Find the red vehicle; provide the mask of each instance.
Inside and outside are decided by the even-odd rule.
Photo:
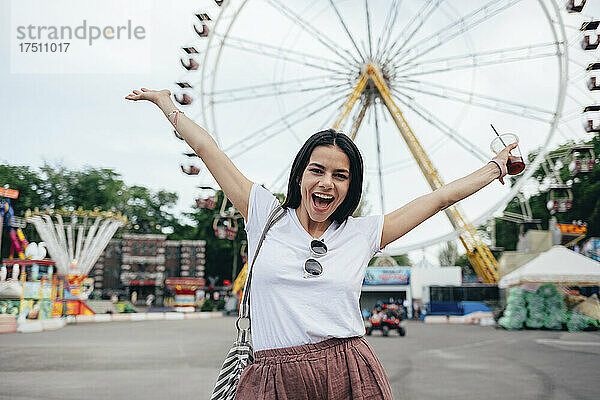
[[[405,336],[406,330],[404,326],[402,326],[402,311],[398,305],[392,304],[385,304],[380,308],[376,309],[374,313],[368,319],[365,324],[366,334],[371,335],[374,330],[381,330],[383,336],[388,336],[391,329],[392,330],[397,330],[400,336]]]

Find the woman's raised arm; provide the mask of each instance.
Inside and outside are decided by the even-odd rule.
[[[135,90],[125,98],[132,101],[145,100],[155,103],[174,126],[177,117],[176,130],[186,142],[202,160],[225,194],[247,221],[248,204],[251,188],[253,183],[244,176],[222,150],[219,149],[217,144],[208,132],[181,113],[171,113],[175,111],[179,111],[172,101],[170,91],[166,90],[157,91],[142,88],[141,91]]]
[[[382,248],[401,237],[430,217],[478,191],[498,178],[504,184],[502,179],[506,171],[499,171],[500,165],[506,165],[509,152],[518,145],[515,143],[508,146],[493,159],[499,164],[491,162],[469,175],[452,182],[430,193],[415,199],[402,207],[384,216],[384,224],[380,248]]]

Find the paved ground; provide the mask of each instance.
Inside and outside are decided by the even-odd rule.
[[[233,318],[205,320],[123,322],[71,325],[60,330],[40,333],[0,335],[0,399],[82,399],[99,400],[122,399],[208,399],[223,358],[233,339]],[[407,337],[382,337],[378,331],[368,338],[382,362],[392,382],[395,399],[483,399],[488,400],[505,399],[597,399],[600,392],[600,335],[596,333],[573,333],[538,331],[509,332],[487,327],[409,323]]]

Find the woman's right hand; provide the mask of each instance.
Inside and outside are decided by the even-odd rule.
[[[168,89],[158,90],[152,90],[145,88],[141,88],[141,91],[137,90],[133,90],[131,95],[130,94],[125,97],[126,99],[135,101],[142,100],[147,100],[158,105],[161,100],[165,98],[170,99],[171,93]]]

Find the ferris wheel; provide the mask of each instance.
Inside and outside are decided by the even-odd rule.
[[[539,149],[537,158],[528,164],[522,178],[510,187],[479,193],[465,201],[455,215],[437,216],[423,224],[411,242],[389,246],[401,253],[461,237],[474,225],[487,220],[513,198],[540,163],[559,126],[569,77],[569,45],[563,21],[564,8],[553,1],[533,0],[453,1],[331,0],[325,1],[229,0],[212,2],[194,16],[195,41],[183,49],[181,64],[185,71],[178,83],[180,89],[176,98],[189,115],[209,131],[232,160],[249,178],[263,182],[273,192],[285,192],[291,162],[300,145],[314,132],[331,127],[342,130],[354,139],[364,156],[367,200],[372,212],[388,212],[435,187],[473,171],[491,158],[489,123],[519,135],[522,149]]]

